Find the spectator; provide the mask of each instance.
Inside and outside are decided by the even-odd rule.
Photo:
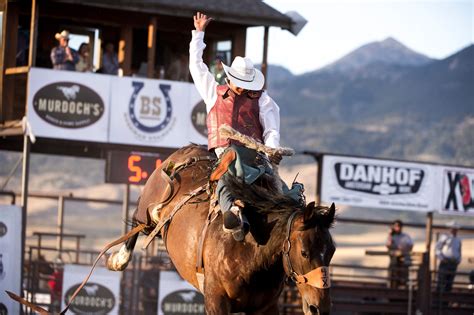
[[[54,272],[50,277],[48,282],[48,286],[50,290],[52,307],[56,310],[59,310],[61,306],[62,284],[63,280],[63,272],[64,264],[59,256],[54,260]]]
[[[90,58],[90,48],[88,43],[82,43],[79,48],[79,60],[77,64],[76,65],[76,71],[81,72],[90,72],[93,70],[92,65]]]
[[[187,54],[183,53],[181,53],[178,58],[174,60],[171,64],[168,69],[168,73],[167,78],[171,80],[178,81],[183,81],[188,82],[189,80],[189,63]],[[162,78],[161,75],[160,73],[160,78]]]
[[[53,48],[50,55],[53,66],[53,69],[62,70],[75,71],[75,66],[79,60],[79,56],[77,52],[73,49],[68,46],[70,37],[69,36],[69,31],[64,30],[60,33],[56,33],[55,38],[59,41],[59,45]]]
[[[386,246],[388,248],[390,257],[389,271],[390,277],[390,288],[396,288],[405,285],[408,277],[408,267],[411,263],[410,253],[411,253],[413,246],[413,242],[411,238],[408,234],[402,232],[403,223],[399,220],[393,221],[393,223],[387,239]]]
[[[119,66],[118,57],[116,53],[115,54],[114,45],[111,43],[107,43],[105,46],[105,51],[103,55],[102,64],[102,70],[101,72],[105,74],[117,75],[119,70]]]
[[[216,81],[219,85],[221,85],[225,84],[225,80],[226,76],[224,69],[222,65],[223,56],[219,55],[217,55],[215,59],[214,64],[212,65],[210,70],[214,77]]]
[[[437,291],[440,292],[449,292],[451,291],[457,268],[457,267],[461,260],[461,241],[457,234],[459,226],[455,221],[450,221],[447,225],[450,230],[450,234],[442,234],[437,243],[435,250],[436,256],[439,260]]]

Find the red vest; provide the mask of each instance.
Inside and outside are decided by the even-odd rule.
[[[263,143],[263,130],[259,118],[259,99],[261,95],[261,91],[257,92],[249,92],[253,94],[246,93],[242,95],[238,95],[231,91],[226,84],[217,86],[217,99],[215,104],[212,108],[207,117],[208,137],[208,150],[218,147],[226,147],[230,145],[230,141],[226,138],[222,138],[219,134],[218,130],[221,125],[226,124],[243,134]]]

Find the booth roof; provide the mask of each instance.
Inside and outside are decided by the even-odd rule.
[[[107,0],[52,0],[55,2],[67,3],[88,6],[107,8],[128,11],[142,12],[152,14],[158,14],[183,17],[191,17],[195,12],[199,11],[211,16],[217,21],[225,22],[249,26],[277,26],[285,29],[289,29],[291,25],[291,19],[287,16],[266,4],[260,0],[202,0],[198,1],[188,0],[117,0],[113,1]]]

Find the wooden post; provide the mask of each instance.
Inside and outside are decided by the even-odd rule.
[[[21,195],[22,217],[22,224],[21,243],[22,247],[21,254],[21,283],[20,287],[23,288],[24,273],[25,259],[25,250],[24,252],[26,241],[27,213],[28,191],[29,181],[30,147],[30,140],[29,135],[25,132],[23,139],[23,157],[22,174]],[[24,291],[25,290],[21,290],[22,296]]]
[[[63,237],[64,217],[64,206],[65,202],[64,200],[64,196],[59,196],[58,201],[58,207],[57,228],[57,235],[58,233],[57,240],[57,248],[59,257],[61,257],[62,250],[63,246]]]
[[[0,28],[1,26],[0,39],[0,71],[2,75],[0,77],[0,124],[6,120],[4,115],[3,94],[3,87],[4,69],[5,61],[4,63],[5,55],[5,46],[7,30],[6,25],[7,27],[7,17],[8,1],[4,0],[0,0],[0,9],[2,13],[2,18]]]
[[[130,189],[130,185],[128,184],[126,184],[123,198],[122,211],[122,218],[124,223],[122,231],[122,234],[126,234],[128,230],[128,223],[129,218],[128,214],[129,208],[130,201],[129,203]]]
[[[121,30],[118,53],[118,60],[123,70],[123,74],[126,76],[130,76],[131,74],[132,49],[133,43],[133,37],[132,26],[126,25],[121,28]]]
[[[266,26],[264,28],[264,37],[263,54],[262,61],[261,70],[265,78],[267,78],[267,74],[268,66],[267,62],[268,48],[269,28],[270,27]],[[267,86],[267,80],[265,80],[264,88],[268,87]]]
[[[429,314],[431,309],[431,282],[430,261],[430,257],[432,237],[433,212],[428,212],[426,219],[426,250],[423,256],[423,261],[420,267],[420,273],[422,273],[421,280],[418,287],[418,291],[425,292],[420,296],[420,300],[419,307],[423,314]]]
[[[0,87],[1,90],[0,95],[0,121],[6,121],[11,120],[13,113],[13,100],[15,87],[13,77],[5,75],[5,70],[16,66],[16,53],[18,32],[17,32],[19,21],[19,3],[9,2],[5,0],[2,3],[3,14],[2,29],[2,44],[0,48],[0,54],[1,64],[0,68],[1,72]]]
[[[322,177],[323,159],[323,155],[319,154],[315,157],[317,164],[317,175],[316,190],[315,201],[316,205],[319,205],[321,202],[321,197]]]
[[[247,29],[243,28],[241,29],[237,29],[235,32],[234,37],[232,41],[232,57],[230,63],[237,56],[245,56],[245,50],[246,34],[246,30]]]
[[[155,67],[156,44],[156,35],[157,23],[157,19],[156,17],[152,17],[148,25],[148,41],[147,45],[148,49],[147,68],[147,77],[152,78],[154,77]]]
[[[432,239],[432,234],[433,216],[433,212],[429,212],[427,213],[426,222],[426,250],[430,255]]]
[[[3,13],[3,39],[2,54],[4,54],[4,69],[11,68],[16,66],[16,57],[18,38],[18,33],[17,31],[19,23],[19,4],[11,2],[5,5],[6,9]],[[5,72],[3,70],[2,74]]]
[[[37,35],[38,13],[39,6],[38,5],[38,1],[36,0],[31,0],[32,2],[31,12],[30,33],[29,51],[28,64],[29,67],[34,67],[36,62]]]

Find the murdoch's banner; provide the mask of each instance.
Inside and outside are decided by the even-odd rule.
[[[21,264],[19,263],[21,260],[21,235],[22,215],[22,211],[21,207],[12,205],[0,205],[0,315],[20,314],[20,304],[10,298],[4,291],[8,290],[20,296],[21,290],[20,285],[21,283]]]
[[[441,172],[442,180],[440,181],[442,184],[442,201],[440,213],[459,215],[474,215],[474,169],[450,167],[441,167]]]
[[[69,311],[73,314],[119,314],[120,289],[120,273],[110,271],[103,267],[97,267],[88,282],[79,293],[71,305]],[[90,270],[90,266],[84,266],[69,264],[64,265],[64,272],[62,290],[62,309],[66,306],[75,290],[79,287],[83,280],[88,274]]]
[[[333,202],[350,206],[419,211],[427,212],[439,209],[439,198],[440,184],[437,167],[432,165],[365,158],[325,155],[323,161],[321,191],[321,201],[328,203]]]
[[[88,73],[78,73],[67,71],[59,71],[47,69],[31,68],[29,73],[28,90],[28,108],[27,115],[34,134],[39,137],[100,142],[107,142],[108,134],[110,82],[110,76],[104,76]]]
[[[193,143],[207,144],[206,110],[202,99],[192,83],[95,74],[32,68],[29,73],[28,108],[27,114],[34,134],[39,137],[64,139],[84,141],[177,148]]]
[[[176,272],[170,271],[161,271],[160,273],[158,297],[158,315],[205,315],[204,296],[188,283],[181,278]]]

